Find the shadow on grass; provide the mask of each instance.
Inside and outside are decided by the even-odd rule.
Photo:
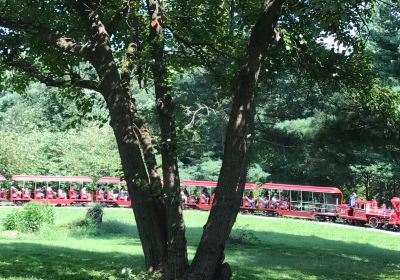
[[[103,221],[98,227],[94,224],[88,225],[84,225],[82,226],[78,225],[81,220],[76,220],[71,223],[65,227],[69,228],[70,236],[77,238],[98,237],[104,239],[111,239],[124,237],[135,238],[139,238],[138,235],[137,226],[117,221]]]
[[[246,244],[228,244],[226,248],[227,261],[231,264],[235,275],[234,279],[330,279],[400,279],[400,255],[398,250],[383,249],[369,244],[330,240],[314,236],[303,236],[270,232],[262,232],[263,236],[262,240],[258,239],[261,232],[249,231],[257,237],[254,243],[252,239]]]
[[[385,249],[368,244],[331,240],[314,236],[304,236],[246,229],[249,237],[239,244],[228,244],[226,248],[227,261],[231,264],[234,274],[234,279],[323,279],[327,280],[342,279],[400,279],[400,259],[399,248]],[[0,243],[0,278],[59,279],[107,279],[108,275],[119,276],[123,267],[131,267],[136,274],[144,268],[144,260],[142,256],[116,252],[111,253],[93,252],[87,250],[36,244],[31,242],[25,243],[14,240],[9,243]],[[100,244],[104,238],[104,246],[107,246],[107,239],[118,239],[122,236],[127,236],[118,244],[139,247],[140,245],[137,235],[132,238],[132,234],[137,232],[136,226],[118,223],[119,230],[112,229],[113,234],[106,230],[99,236],[94,236]],[[194,252],[203,230],[199,227],[189,227],[187,231],[189,249]],[[115,222],[110,222],[104,228],[114,228]],[[86,242],[82,238],[82,246]]]
[[[97,252],[92,252],[84,250],[30,243],[21,243],[13,242],[6,244],[0,244],[0,279],[16,278],[39,279],[68,279],[72,280],[79,279],[108,279],[109,275],[120,276],[122,268],[127,267],[138,269],[133,273],[137,273],[144,268],[144,257],[115,252],[111,253]]]

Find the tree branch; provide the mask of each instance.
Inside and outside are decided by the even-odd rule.
[[[0,16],[0,26],[12,30],[22,32],[33,35],[38,36],[46,41],[51,44],[59,48],[64,51],[72,52],[81,56],[86,57],[90,54],[90,46],[87,44],[82,44],[75,41],[74,39],[63,36],[61,36],[46,26],[40,25],[33,21],[20,20],[16,20],[2,16]]]
[[[17,59],[14,57],[9,58],[2,61],[7,65],[15,68],[22,72],[23,72],[34,78],[40,82],[50,87],[66,87],[70,86],[88,89],[91,90],[98,91],[98,85],[96,81],[90,80],[81,79],[76,73],[70,74],[70,80],[65,80],[57,79],[46,73],[41,72],[35,65],[27,61],[21,59]]]

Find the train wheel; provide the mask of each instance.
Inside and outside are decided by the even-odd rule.
[[[380,227],[381,225],[380,221],[375,217],[370,217],[368,222],[370,226],[370,227],[375,229]]]
[[[354,225],[354,223],[353,219],[346,219],[346,222],[350,225]]]

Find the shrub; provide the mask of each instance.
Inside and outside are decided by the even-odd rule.
[[[44,204],[34,202],[30,202],[26,204],[20,209],[17,209],[12,212],[6,216],[5,220],[3,221],[3,225],[6,230],[17,230],[17,231],[30,233],[39,231],[44,225],[54,224],[54,210],[52,206]]]
[[[7,215],[3,221],[3,227],[7,230],[17,230],[18,228],[23,215],[22,211],[21,210],[23,209],[17,209]]]
[[[98,225],[100,225],[102,223],[103,213],[103,209],[101,205],[99,204],[97,204],[93,207],[88,209],[86,215],[86,219],[91,220],[97,224]]]

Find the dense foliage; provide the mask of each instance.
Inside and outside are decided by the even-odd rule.
[[[375,95],[363,96],[352,91],[330,89],[310,79],[301,67],[294,65],[274,77],[275,86],[271,86],[271,79],[265,79],[261,81],[259,98],[257,132],[252,166],[249,171],[249,180],[258,182],[273,181],[285,183],[328,185],[337,185],[349,192],[358,190],[361,195],[385,200],[399,192],[400,174],[400,164],[397,126],[399,122],[399,91],[400,77],[398,63],[400,55],[399,18],[392,6],[381,6],[377,11],[369,28],[371,36],[366,47],[371,60],[361,63],[364,67],[369,67],[362,78],[374,76],[377,81]],[[49,89],[38,83],[32,83],[23,91],[7,87],[0,94],[0,170],[4,175],[19,174],[45,174],[107,176],[122,176],[120,164],[114,140],[108,125],[104,126],[104,119],[107,115],[99,96],[88,94],[84,97],[90,99],[94,108],[86,113],[81,107],[82,102],[73,102],[62,92],[54,94],[55,89]],[[173,84],[177,108],[176,113],[179,146],[179,160],[182,178],[216,180],[220,169],[229,99],[222,94],[224,90],[214,78],[213,72],[206,68],[194,68],[177,76]],[[153,98],[137,86],[137,97],[140,111],[149,116],[154,116]],[[157,139],[158,129],[155,117],[149,117],[148,122]],[[3,85],[11,85],[15,75],[10,74],[3,77]]]

